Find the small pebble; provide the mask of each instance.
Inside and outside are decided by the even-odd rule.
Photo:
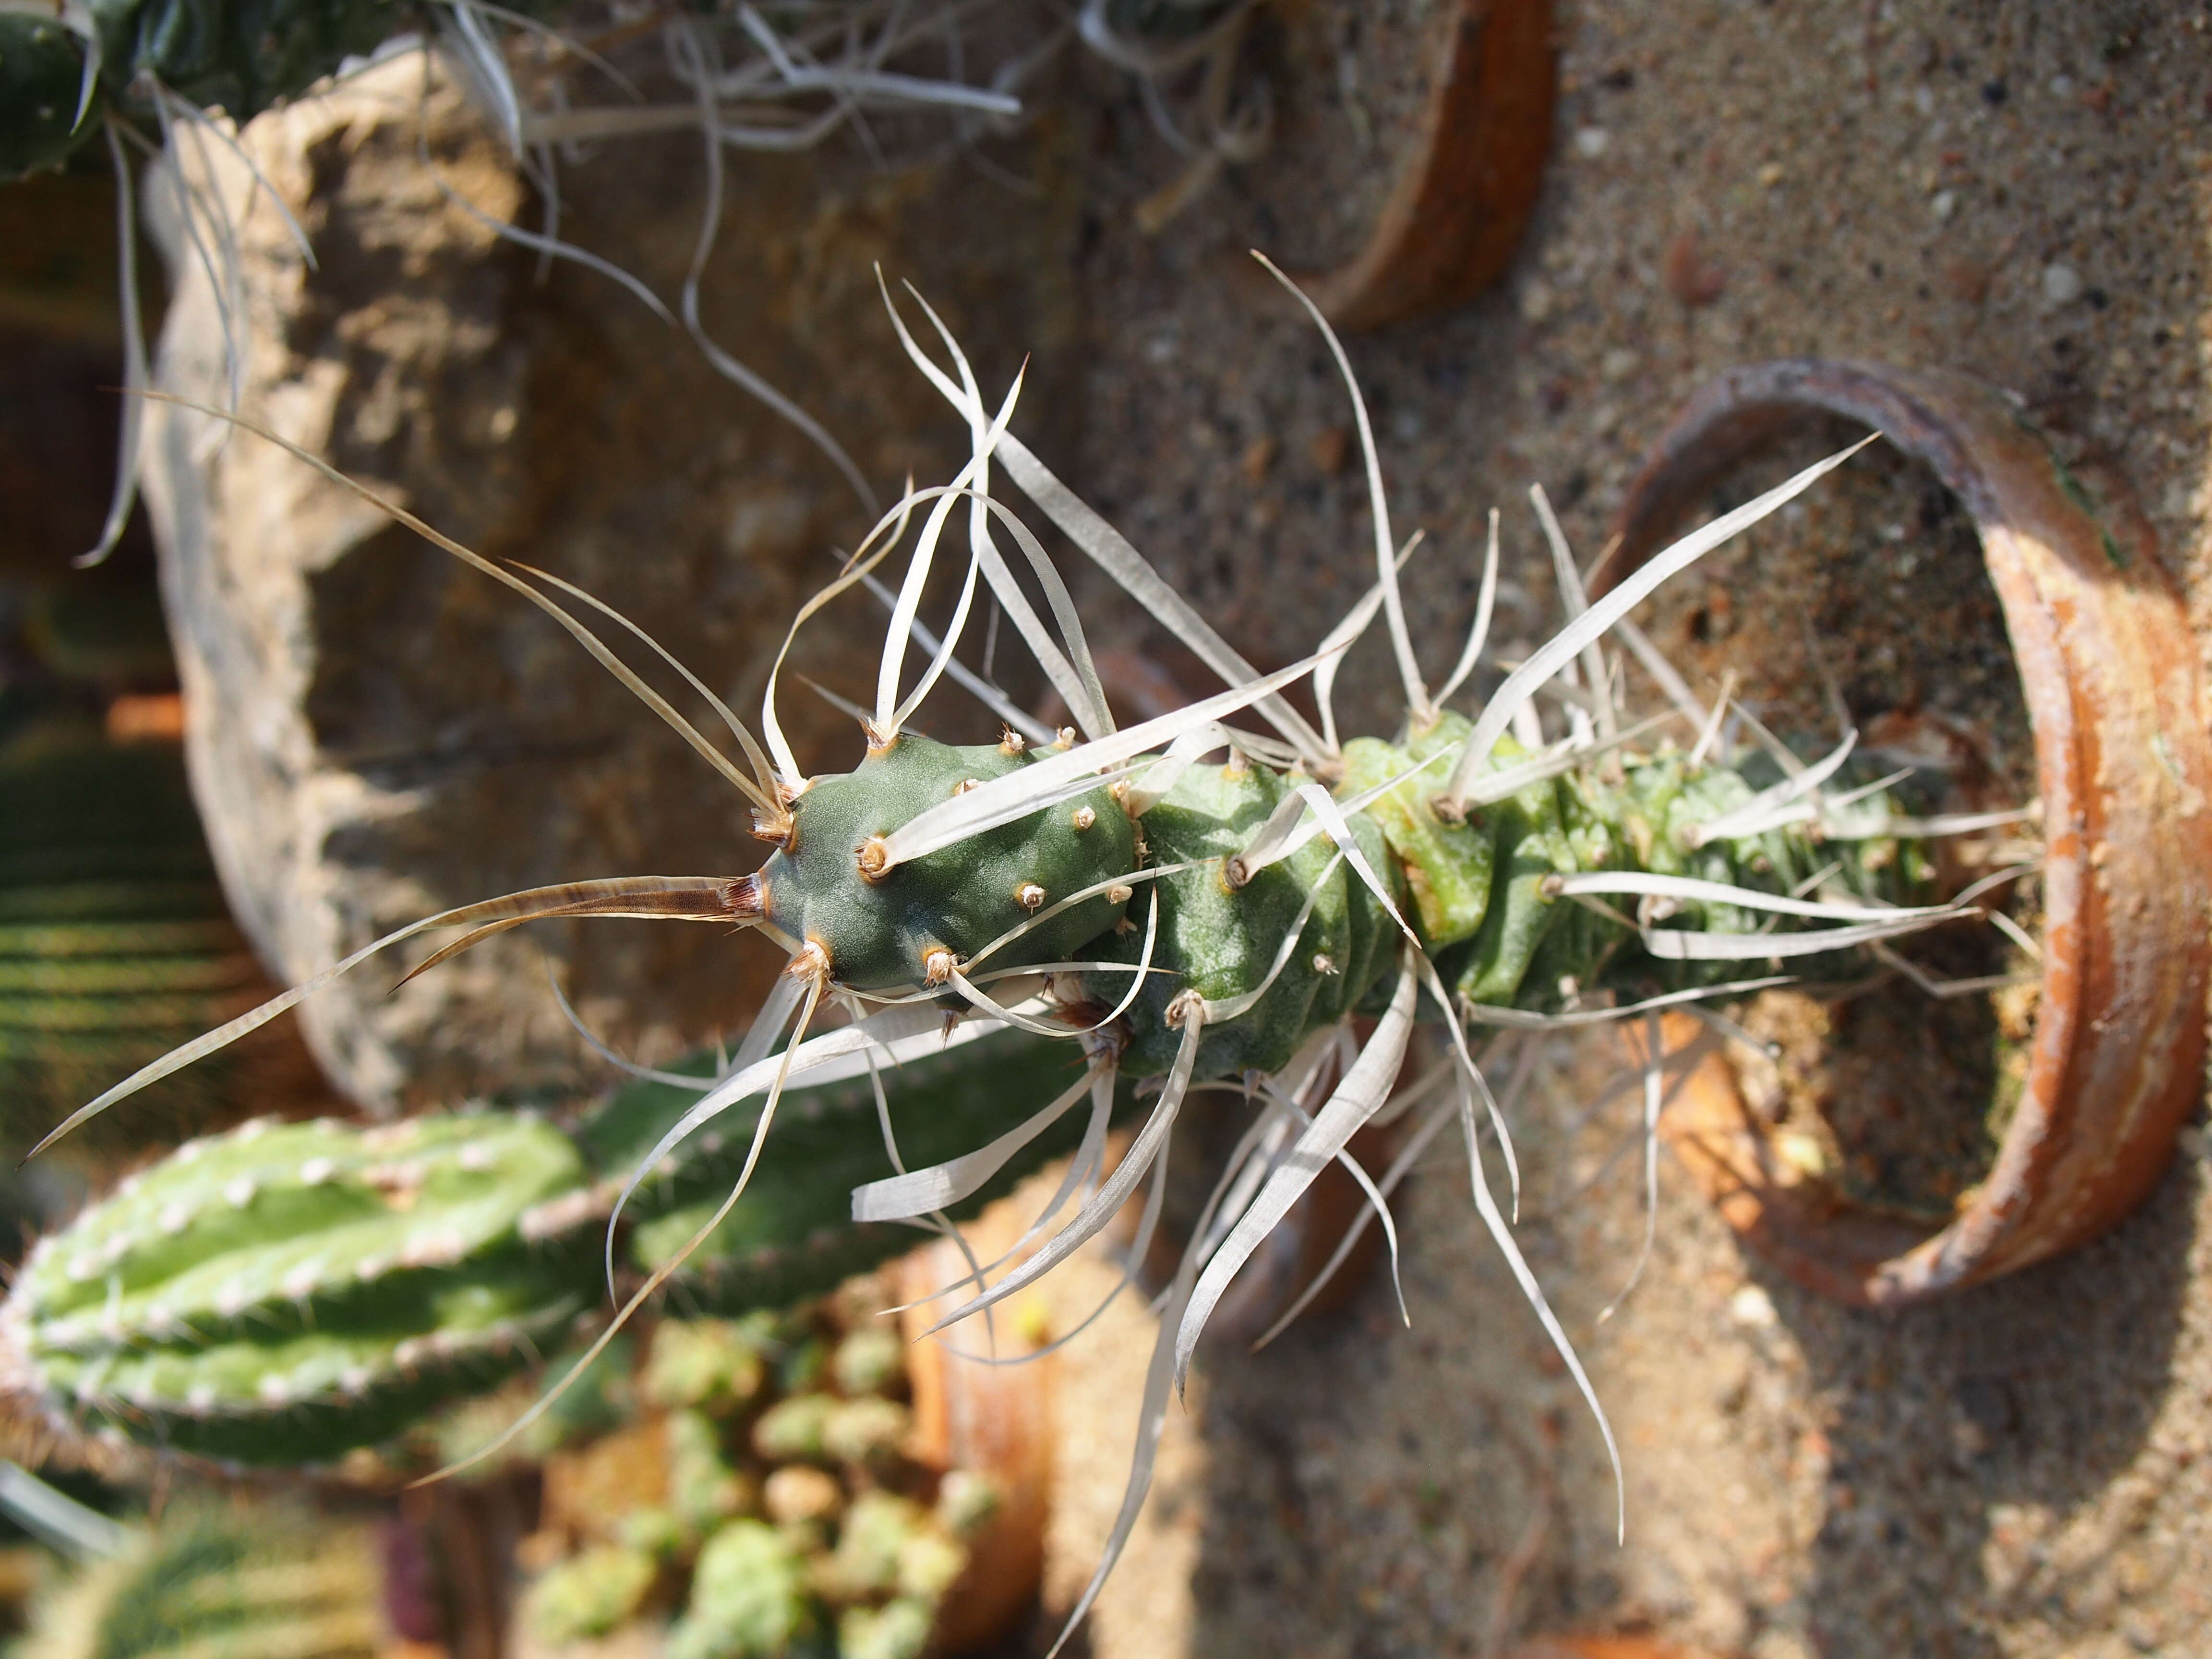
[[[1954,260],[1946,263],[1942,270],[1944,281],[1958,298],[1971,304],[1979,304],[1987,297],[1991,275],[1986,267],[1968,260]]]
[[[2041,274],[2041,285],[2045,300],[2053,307],[2069,305],[2081,296],[2086,286],[2081,276],[2070,264],[2054,263],[2045,266]]]
[[[1708,258],[1695,231],[1685,230],[1672,240],[1662,258],[1661,278],[1672,297],[1687,308],[1711,305],[1720,298],[1727,284],[1727,271]]]
[[[1957,192],[1950,190],[1943,190],[1936,192],[1930,199],[1930,210],[1940,222],[1948,222],[1954,216],[1958,204]]]
[[[1609,131],[1602,127],[1589,126],[1577,130],[1574,142],[1577,154],[1587,159],[1595,159],[1606,155],[1612,139]]]
[[[842,1489],[834,1477],[819,1469],[796,1464],[776,1468],[768,1478],[763,1490],[763,1504],[769,1518],[781,1525],[833,1518],[843,1503]]]
[[[1729,1301],[1729,1316],[1734,1323],[1747,1328],[1761,1329],[1772,1328],[1778,1322],[1778,1314],[1768,1291],[1756,1285],[1746,1285],[1734,1293]]]
[[[1310,447],[1310,455],[1316,469],[1327,476],[1334,476],[1342,471],[1348,455],[1349,434],[1342,427],[1332,426],[1324,428],[1314,437]]]

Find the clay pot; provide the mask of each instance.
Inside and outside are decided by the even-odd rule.
[[[1437,66],[1419,130],[1373,229],[1359,252],[1338,269],[1296,277],[1332,323],[1351,330],[1371,328],[1462,305],[1487,287],[1510,263],[1536,202],[1552,137],[1558,75],[1549,0],[1458,0],[1438,9],[1436,39],[1425,58]]]
[[[915,1428],[908,1455],[938,1469],[962,1468],[988,1479],[999,1497],[995,1510],[969,1543],[970,1565],[941,1603],[932,1650],[950,1655],[982,1647],[1008,1634],[1030,1607],[1042,1578],[1051,1480],[1053,1356],[1016,1365],[990,1365],[962,1359],[946,1346],[945,1336],[963,1349],[980,1346],[980,1319],[926,1340],[921,1334],[951,1303],[939,1301],[908,1307],[900,1316],[907,1352]],[[911,1252],[894,1266],[892,1281],[901,1302],[910,1301],[960,1280],[969,1270],[965,1258],[949,1240]],[[1010,1247],[1024,1229],[1021,1215],[1002,1202],[961,1230],[980,1260],[989,1262]],[[1031,1292],[1000,1306],[995,1323],[1000,1355],[1006,1358],[1034,1346]]]
[[[1554,1635],[1534,1637],[1513,1650],[1511,1659],[1698,1659],[1691,1651],[1645,1634],[1606,1634],[1599,1635]]]
[[[2128,1214],[2157,1183],[2202,1091],[2212,889],[2212,757],[2197,644],[2148,527],[2121,492],[2099,479],[2096,496],[2062,466],[2009,402],[1960,375],[1820,361],[1781,361],[1731,370],[1698,392],[1659,441],[1632,487],[1598,586],[1618,580],[1657,549],[1713,477],[1784,427],[1823,412],[1863,422],[1933,470],[1972,516],[2006,621],[2033,728],[2046,851],[2043,980],[2026,1088],[1988,1178],[1938,1231],[1857,1209],[1796,1176],[1743,1105],[1729,1067],[1717,1059],[1693,1073],[1668,1125],[1674,1148],[1744,1239],[1798,1283],[1852,1304],[1899,1306],[1987,1280],[2084,1243]]]

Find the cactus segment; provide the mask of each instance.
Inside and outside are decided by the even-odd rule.
[[[1471,937],[1480,928],[1489,907],[1496,847],[1479,826],[1449,823],[1438,817],[1430,804],[1441,785],[1442,763],[1415,773],[1376,799],[1367,808],[1407,880],[1419,930],[1431,950],[1441,950]],[[1344,745],[1345,772],[1336,792],[1344,798],[1358,795],[1403,775],[1438,752],[1464,742],[1470,723],[1448,710],[1426,731],[1398,745],[1368,738],[1350,739]]]
[[[1356,1006],[1388,959],[1381,939],[1393,924],[1325,838],[1317,838],[1232,889],[1225,868],[1291,787],[1283,774],[1238,760],[1227,767],[1190,767],[1143,820],[1150,855],[1164,867],[1192,861],[1196,866],[1157,878],[1162,915],[1153,963],[1173,971],[1150,976],[1127,1016],[1132,1036],[1123,1068],[1138,1076],[1164,1073],[1173,1062],[1180,1036],[1165,1020],[1167,1006],[1186,989],[1221,1002],[1256,990],[1274,969],[1286,936],[1312,894],[1313,902],[1294,947],[1259,1000],[1240,1015],[1208,1024],[1200,1044],[1199,1076],[1281,1068],[1310,1031],[1334,1023]],[[1384,834],[1368,816],[1359,814],[1350,826],[1370,868],[1388,872]],[[1136,963],[1142,935],[1133,929],[1091,946],[1112,959]],[[1097,975],[1088,983],[1088,995],[1109,1005],[1124,993],[1121,975]]]
[[[222,109],[241,125],[273,102],[298,93],[333,70],[348,54],[366,54],[401,26],[404,13],[392,0],[90,0],[90,12],[104,44],[103,80],[123,88],[143,72],[195,104]]]
[[[1635,930],[1600,909],[1550,896],[1545,885],[1551,877],[1605,869],[1690,877],[1759,893],[1789,894],[1830,865],[1837,884],[1862,897],[1909,902],[1924,884],[1929,870],[1919,854],[1888,840],[1819,842],[1794,826],[1699,844],[1697,827],[1747,803],[1756,791],[1742,772],[1719,764],[1692,768],[1680,751],[1665,747],[1653,756],[1625,760],[1614,777],[1585,770],[1534,785],[1471,815],[1469,823],[1495,838],[1495,873],[1489,915],[1474,940],[1437,956],[1439,972],[1470,1003],[1547,1010],[1574,988],[1679,989],[1728,978],[1728,963],[1660,960],[1644,950]],[[1776,919],[1743,906],[1682,900],[1651,921],[1655,927],[1747,935]],[[1840,954],[1809,959],[1814,974],[1848,978],[1865,969]],[[1518,757],[1502,743],[1494,766]]]
[[[1718,763],[1692,767],[1680,751],[1665,745],[1651,755],[1626,754],[1609,767],[1580,769],[1528,786],[1450,824],[1434,813],[1423,773],[1369,805],[1413,896],[1415,922],[1445,981],[1472,1004],[1547,1010],[1574,988],[1680,988],[1725,978],[1724,964],[1661,961],[1643,950],[1635,930],[1601,911],[1548,892],[1552,877],[1614,869],[1692,878],[1771,895],[1793,892],[1826,865],[1835,864],[1838,883],[1858,896],[1906,902],[1926,880],[1925,860],[1892,841],[1820,842],[1794,827],[1700,843],[1696,829],[1748,802],[1756,792],[1741,771]],[[1364,738],[1346,743],[1342,796],[1374,787],[1467,739],[1468,722],[1446,712],[1424,734],[1395,745]],[[1771,919],[1741,906],[1684,900],[1654,925],[1717,933],[1753,933]],[[1509,737],[1494,748],[1487,769],[1500,772],[1528,757]],[[1849,961],[1820,957],[1820,972],[1850,974]]]
[[[767,1382],[767,1358],[775,1347],[771,1319],[757,1315],[744,1322],[708,1319],[664,1322],[656,1329],[641,1384],[647,1400],[668,1408],[697,1408],[719,1416],[744,1407],[759,1394]]]
[[[833,1295],[778,1317],[660,1322],[637,1376],[643,1415],[602,1436],[568,1445],[548,1456],[536,1550],[561,1549],[525,1591],[524,1618],[540,1639],[554,1644],[617,1632],[672,1656],[772,1656],[779,1659],[921,1659],[940,1632],[936,1621],[1001,1500],[998,1487],[979,1471],[938,1468],[915,1443],[906,1346],[878,1315],[893,1291],[884,1279],[847,1280]],[[670,1610],[681,1610],[663,1642],[653,1628]],[[678,1398],[699,1401],[659,1413],[648,1402]],[[736,1394],[720,1383],[734,1369],[747,1374]]]
[[[1034,763],[1034,751],[989,746],[948,746],[909,732],[866,758],[853,773],[818,779],[793,803],[789,843],[770,857],[757,878],[767,919],[792,937],[820,945],[838,982],[860,990],[884,990],[944,980],[930,958],[942,950],[963,967],[981,950],[1053,903],[1137,869],[1135,828],[1105,787],[896,867],[875,880],[862,873],[867,845],[973,781],[986,781]],[[1109,928],[1124,907],[1103,892],[1050,915],[988,958],[996,969],[1066,959]]]
[[[188,1453],[244,1463],[316,1464],[386,1437],[445,1401],[479,1390],[522,1363],[586,1303],[589,1238],[530,1239],[531,1212],[581,1184],[583,1164],[565,1135],[527,1117],[485,1114],[418,1120],[362,1133],[337,1124],[255,1125],[185,1147],[35,1249],[4,1311],[11,1346],[56,1413]]]
[[[532,1584],[523,1609],[524,1622],[542,1642],[559,1645],[606,1634],[638,1614],[658,1577],[659,1566],[650,1552],[626,1545],[599,1545],[552,1566]]]
[[[187,785],[181,752],[167,744],[107,744],[72,727],[35,725],[10,738],[0,766],[0,1143],[19,1155],[104,1086],[254,1006],[269,991],[251,951],[228,918]],[[96,1168],[111,1158],[140,1162],[147,1150],[320,1095],[323,1085],[289,1026],[258,1033],[243,1046],[156,1084],[128,1121],[95,1122],[64,1155]]]
[[[83,59],[76,43],[55,19],[10,12],[0,15],[0,184],[59,162],[100,125],[96,112],[89,112],[82,128],[77,123]]]
[[[693,1097],[672,1085],[645,1083],[621,1091],[572,1138],[526,1115],[475,1112],[364,1129],[334,1122],[259,1124],[188,1144],[37,1246],[0,1319],[0,1346],[54,1419],[222,1462],[318,1465],[406,1430],[447,1402],[486,1391],[554,1340],[599,1291],[594,1170],[621,1175]],[[739,1312],[808,1299],[912,1244],[909,1228],[849,1222],[852,1188],[890,1173],[873,1090],[866,1078],[791,1093],[747,1195],[678,1281],[693,1307]],[[884,1079],[907,1160],[924,1164],[965,1151],[1021,1121],[1037,1081],[1079,1063],[1065,1045],[1012,1031],[891,1071]],[[887,1332],[860,1331],[835,1352],[821,1342],[779,1345],[758,1319],[662,1328],[643,1384],[656,1403],[728,1415],[757,1398],[778,1357],[787,1389],[835,1370],[866,1407],[897,1365],[881,1352]],[[629,1249],[648,1268],[681,1246],[721,1195],[750,1137],[750,1121],[718,1142],[708,1135],[641,1193]],[[1035,1140],[961,1208],[972,1211],[1073,1143],[1082,1125],[1073,1116]],[[852,1412],[837,1443],[864,1460],[901,1431]]]

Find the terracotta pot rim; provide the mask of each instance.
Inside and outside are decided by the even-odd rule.
[[[1332,270],[1297,274],[1296,280],[1333,324],[1352,331],[1375,328],[1462,305],[1491,285],[1510,263],[1536,204],[1551,143],[1558,76],[1550,0],[1454,0],[1439,20],[1437,57],[1445,65],[1431,86],[1414,144],[1361,250]]]
[[[2212,979],[2212,748],[2197,645],[2147,526],[2118,488],[2094,500],[2002,395],[1960,374],[1809,359],[1752,364],[1725,372],[1695,395],[1655,446],[1631,488],[1596,586],[1601,590],[1644,562],[1709,480],[1786,428],[1826,414],[1864,422],[1935,472],[1972,516],[2005,618],[2033,726],[2045,836],[2044,968],[2027,1085],[1990,1174],[1946,1226],[1917,1229],[1780,1176],[1765,1138],[1717,1056],[1693,1073],[1669,1130],[1671,1142],[1733,1226],[1783,1271],[1813,1289],[1857,1305],[1897,1306],[1984,1281],[2083,1243],[2132,1211],[2160,1179],[2201,1093],[2207,981]]]

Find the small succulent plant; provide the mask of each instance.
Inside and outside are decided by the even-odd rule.
[[[647,1480],[632,1507],[582,1512],[556,1503],[522,1615],[539,1639],[556,1643],[607,1634],[632,1623],[669,1619],[665,1651],[697,1659],[915,1659],[927,1649],[939,1604],[969,1565],[968,1543],[994,1507],[988,1482],[966,1471],[936,1472],[913,1461],[903,1348],[864,1310],[881,1292],[864,1279],[836,1297],[773,1319],[665,1321],[656,1327],[637,1382],[657,1428],[659,1491]],[[587,1462],[602,1454],[588,1438],[556,1453],[549,1489],[562,1490],[562,1459]],[[611,1455],[634,1457],[627,1440]]]

